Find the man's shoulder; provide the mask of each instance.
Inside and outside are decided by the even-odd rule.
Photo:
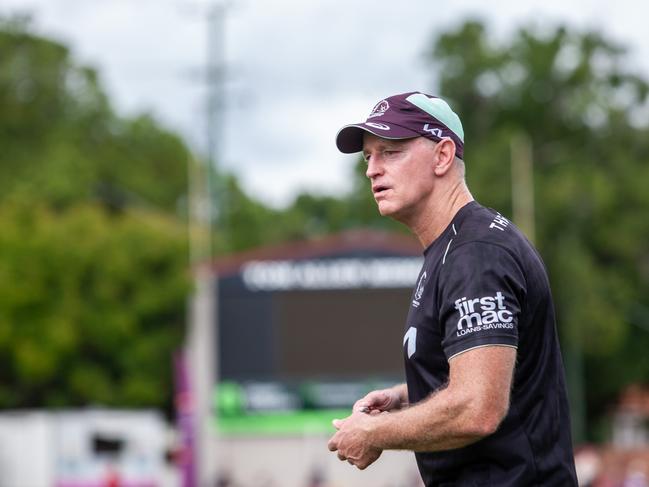
[[[456,248],[468,243],[491,245],[500,247],[514,251],[518,249],[525,249],[532,246],[522,232],[506,217],[496,210],[486,207],[474,202],[466,213],[456,226],[455,245]]]
[[[459,211],[441,238],[425,253],[428,276],[438,273],[455,273],[459,267],[469,273],[473,268],[494,266],[499,267],[522,268],[527,267],[530,262],[541,260],[537,252],[521,231],[506,217],[496,210],[483,206],[473,200]]]
[[[490,265],[512,267],[520,269],[528,268],[531,263],[533,267],[542,267],[542,261],[537,251],[522,232],[506,217],[496,210],[482,206],[474,201],[455,223],[453,239],[448,248],[446,262],[452,267],[459,265],[475,266],[479,263],[481,267]]]

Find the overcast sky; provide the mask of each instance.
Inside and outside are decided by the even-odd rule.
[[[514,28],[535,23],[597,28],[632,50],[631,61],[649,77],[649,39],[646,24],[648,6],[635,0],[512,0],[500,1],[466,0],[441,3],[427,0],[382,1],[362,0],[228,0],[223,34],[226,72],[224,87],[227,103],[219,112],[225,130],[220,146],[220,163],[237,174],[247,192],[269,204],[286,205],[298,191],[307,190],[327,194],[339,194],[348,190],[354,157],[337,153],[333,139],[340,125],[364,120],[374,103],[394,93],[418,90],[435,94],[435,79],[424,55],[434,36],[474,16],[486,21],[495,36],[506,37]],[[20,11],[32,13],[37,30],[69,44],[79,62],[96,67],[119,113],[127,115],[149,111],[167,126],[180,132],[197,152],[204,151],[206,138],[205,77],[207,14],[209,5],[222,3],[203,0],[0,0],[0,16]]]

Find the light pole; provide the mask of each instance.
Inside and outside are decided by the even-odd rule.
[[[206,72],[207,91],[206,102],[206,150],[205,181],[199,181],[200,177],[190,177],[190,192],[201,202],[196,205],[201,213],[197,217],[206,223],[206,242],[199,241],[192,254],[195,289],[191,300],[188,320],[189,328],[186,343],[189,371],[189,385],[191,389],[193,425],[195,484],[182,487],[200,487],[214,485],[218,471],[218,436],[215,429],[213,404],[214,392],[218,375],[218,325],[217,278],[212,266],[215,254],[214,238],[217,224],[225,202],[224,189],[217,179],[217,167],[222,153],[224,100],[223,89],[225,74],[225,15],[228,5],[222,1],[209,5],[207,13]]]

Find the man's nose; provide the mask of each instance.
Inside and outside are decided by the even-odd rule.
[[[381,167],[376,160],[376,158],[371,158],[367,163],[366,173],[365,173],[368,178],[372,179],[377,176],[381,173]]]

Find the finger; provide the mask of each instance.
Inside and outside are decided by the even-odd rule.
[[[356,402],[352,408],[354,412],[368,412],[370,409],[370,403],[367,401],[363,399]]]
[[[373,391],[364,398],[363,398],[358,402],[362,402],[370,408],[375,407],[379,407],[377,408],[383,407],[386,403],[387,398],[384,392],[378,391]]]
[[[331,439],[330,439],[327,446],[328,446],[329,451],[333,451],[332,452],[337,450],[337,443],[333,438]]]
[[[342,461],[344,461],[348,459],[340,452],[338,452],[337,455],[338,459]]]

